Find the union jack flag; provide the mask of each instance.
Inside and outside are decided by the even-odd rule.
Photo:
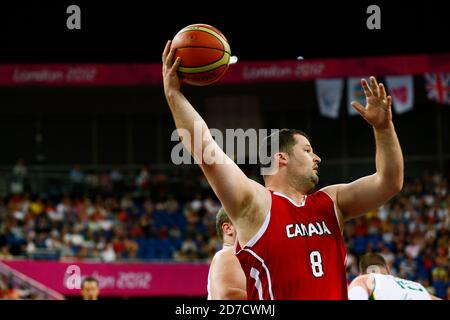
[[[436,73],[434,74],[425,74],[427,97],[431,100],[435,101],[441,104],[450,104],[450,73]]]

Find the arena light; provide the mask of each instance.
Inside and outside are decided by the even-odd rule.
[[[230,59],[230,63],[229,61],[230,66],[232,64],[236,64],[238,61],[238,57],[236,56],[231,56]]]

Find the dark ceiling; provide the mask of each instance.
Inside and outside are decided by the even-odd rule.
[[[228,39],[233,53],[243,60],[282,59],[295,59],[299,54],[306,58],[449,52],[450,44],[448,37],[450,30],[449,12],[444,6],[444,1],[393,1],[385,4],[377,2],[381,9],[381,30],[367,30],[366,23],[368,16],[366,9],[372,2],[326,1],[216,1],[124,1],[110,2],[94,1],[60,1],[11,2],[8,6],[2,5],[0,12],[0,63],[26,62],[158,62],[166,40],[173,37],[177,31],[186,25],[199,22],[213,25],[222,31]],[[82,30],[70,31],[66,28],[66,7],[71,4],[78,4],[81,9]]]

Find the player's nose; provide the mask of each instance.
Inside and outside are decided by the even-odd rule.
[[[321,163],[321,159],[318,155],[314,154],[315,157],[314,162],[318,163],[317,164]]]

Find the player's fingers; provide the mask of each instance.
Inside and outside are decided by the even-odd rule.
[[[365,107],[360,104],[359,102],[353,101],[352,100],[351,104],[354,109],[357,110],[360,115],[364,117],[365,113]]]
[[[384,100],[385,98],[386,100],[386,92],[384,84],[380,83],[379,86],[379,97]]]
[[[165,63],[166,59],[167,56],[170,49],[170,45],[171,41],[169,40],[168,40],[165,46],[162,56],[162,62]]]
[[[389,94],[389,96],[387,96],[388,106],[388,108],[390,108],[392,104],[392,98]]]
[[[173,57],[175,53],[176,49],[175,48],[171,48],[166,58],[166,59],[165,63],[168,68],[171,68],[173,64]]]
[[[177,70],[181,62],[181,58],[179,57],[177,57],[174,63],[171,68],[171,72],[176,73]]]
[[[375,77],[371,76],[370,78],[370,82],[372,93],[375,97],[378,97],[379,95],[379,88],[376,80]]]
[[[369,87],[368,82],[364,79],[362,79],[361,82],[362,87],[367,98],[373,95],[372,94],[372,93]]]

